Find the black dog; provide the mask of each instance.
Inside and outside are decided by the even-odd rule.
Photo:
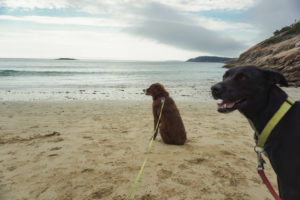
[[[228,70],[223,77],[223,81],[212,86],[211,90],[214,98],[224,100],[218,106],[218,111],[222,113],[227,113],[237,109],[246,117],[258,136],[266,124],[287,98],[287,94],[283,90],[275,85],[288,86],[287,82],[283,75],[278,72],[271,70],[261,69],[254,66],[245,66],[243,67],[235,67]],[[277,176],[280,197],[285,200],[300,200],[300,102],[296,102],[276,126],[271,133],[265,144],[264,149]]]

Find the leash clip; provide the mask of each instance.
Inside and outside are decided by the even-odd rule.
[[[258,162],[256,170],[257,168],[257,171],[264,170],[264,167],[265,161],[262,157],[261,154],[262,153],[258,154]]]
[[[165,97],[162,97],[161,99],[161,103],[164,103],[165,101]]]
[[[256,171],[264,170],[264,164],[266,163],[262,156],[262,154],[264,151],[264,149],[260,147],[256,146],[254,148],[255,153],[256,151],[257,157],[257,164],[258,162],[256,169],[258,170]]]

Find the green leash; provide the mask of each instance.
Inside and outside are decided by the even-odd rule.
[[[150,151],[152,146],[153,140],[154,142],[154,137],[153,135],[149,143],[147,151],[147,154],[141,167],[139,172],[138,173],[138,174],[132,186],[130,193],[128,197],[128,200],[130,200],[135,190],[137,184],[140,178],[146,164],[148,158],[148,154]],[[162,98],[161,100],[162,104],[159,116],[154,132],[155,135],[156,131],[158,131],[158,127],[160,122],[161,117],[163,108],[164,107],[165,99],[166,98]]]

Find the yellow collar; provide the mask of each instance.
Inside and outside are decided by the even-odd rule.
[[[288,97],[277,111],[273,116],[268,122],[261,133],[258,141],[256,146],[262,148],[263,148],[266,141],[272,131],[275,127],[289,110],[295,102],[294,100],[289,97]]]

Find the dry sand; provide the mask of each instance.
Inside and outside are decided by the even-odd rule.
[[[153,130],[153,123],[150,97],[148,101],[104,101],[94,102],[90,101],[62,102],[0,102],[1,113],[0,118],[0,199],[16,200],[27,199],[53,200],[126,199],[130,191],[133,182],[146,155],[146,149]],[[184,200],[199,199],[205,200],[216,199],[253,199],[258,200],[272,199],[256,172],[256,158],[253,149],[253,132],[245,118],[237,112],[226,114],[217,113],[215,103],[177,102],[188,134],[188,140],[185,146],[176,146],[164,144],[159,136],[153,144],[149,158],[141,178],[136,188],[134,199],[150,200],[155,199],[180,199]],[[266,171],[273,185],[276,186],[275,176],[268,163]]]

